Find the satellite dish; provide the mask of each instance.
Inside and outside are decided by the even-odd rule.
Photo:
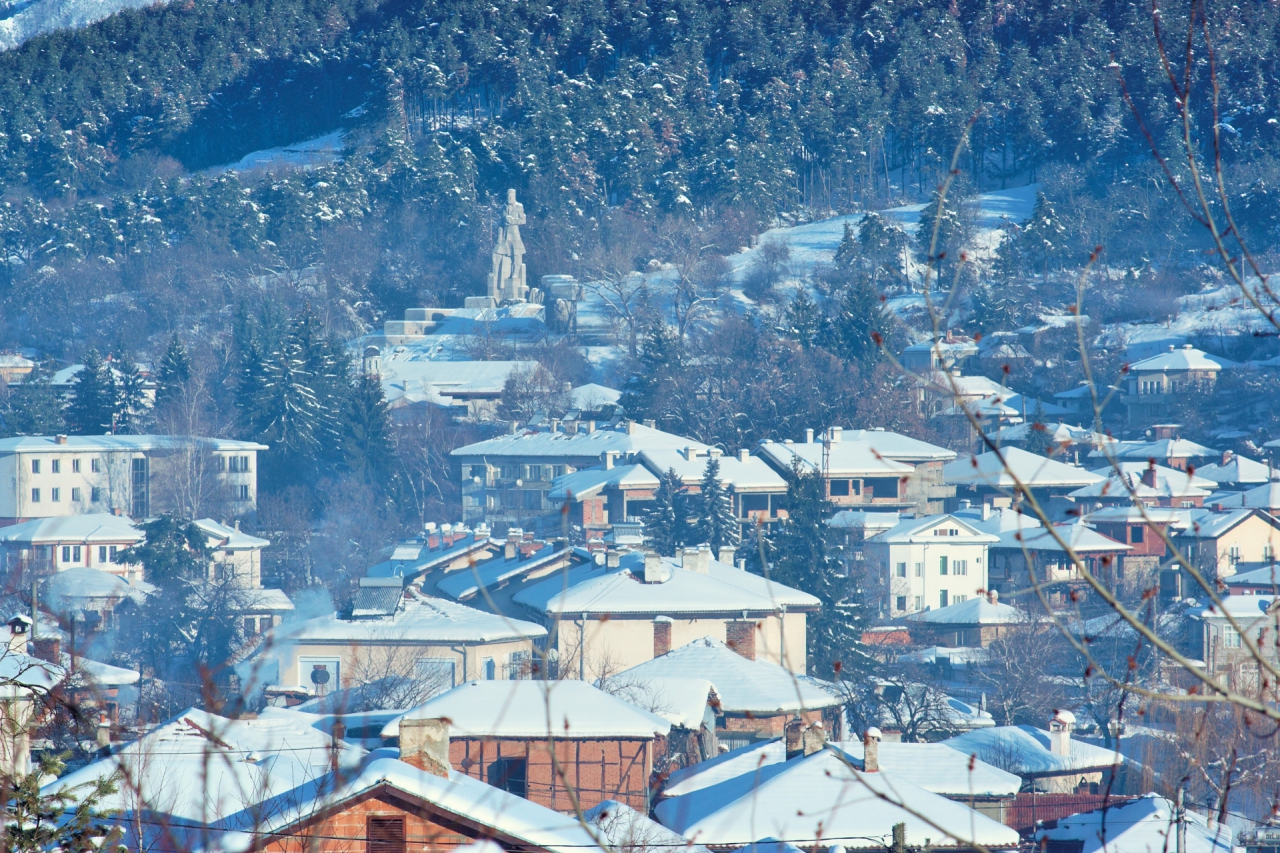
[[[327,669],[323,668],[314,668],[310,674],[310,679],[314,685],[326,685],[330,680],[331,676]]]

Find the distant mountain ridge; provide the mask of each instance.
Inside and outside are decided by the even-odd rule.
[[[156,0],[6,0],[0,0],[0,50],[12,49],[39,35],[63,29],[74,29],[84,27],[104,19],[126,8],[136,8],[152,5]]]

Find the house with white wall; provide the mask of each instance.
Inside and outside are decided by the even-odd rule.
[[[894,617],[959,603],[983,594],[988,587],[988,549],[1000,539],[956,515],[944,514],[911,519],[867,539],[863,546],[865,560],[878,576],[882,613]]]

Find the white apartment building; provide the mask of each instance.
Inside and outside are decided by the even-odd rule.
[[[119,513],[139,520],[165,511],[182,498],[184,491],[218,492],[231,514],[239,515],[256,509],[257,454],[269,448],[259,443],[212,438],[141,435],[61,436],[18,437],[0,440],[0,527],[33,519],[72,516],[93,513]]]
[[[955,604],[983,594],[988,588],[988,548],[999,541],[998,537],[984,532],[967,521],[950,514],[943,514],[907,520],[866,540],[863,547],[865,560],[879,578],[882,613],[894,617]]]

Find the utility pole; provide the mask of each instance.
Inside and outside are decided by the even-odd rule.
[[[1176,791],[1175,798],[1176,844],[1176,853],[1186,853],[1186,826],[1184,800],[1185,790],[1185,783],[1180,783]]]
[[[892,828],[892,836],[893,840],[892,849],[893,853],[906,853],[906,831],[905,823],[895,823]]]
[[[37,637],[38,613],[37,599],[38,591],[38,580],[33,572],[31,592],[31,617],[32,623],[30,631],[30,640],[33,644]],[[28,654],[35,654],[33,648]]]

